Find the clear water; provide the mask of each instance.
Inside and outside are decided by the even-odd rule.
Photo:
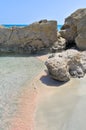
[[[63,25],[58,25],[57,28],[59,32],[60,30],[62,26]]]
[[[36,58],[34,57],[19,57],[13,56],[15,57],[7,56],[5,57],[0,57],[0,130],[10,130],[11,124],[10,120],[14,117],[17,112],[18,108],[19,100],[19,95],[22,89],[26,87],[25,84],[27,83],[29,84],[33,78],[41,72],[44,68],[45,67],[43,63]],[[31,86],[27,86],[29,87]]]
[[[19,27],[24,27],[29,25],[23,24],[3,24],[1,25],[7,28],[16,27],[14,26]]]

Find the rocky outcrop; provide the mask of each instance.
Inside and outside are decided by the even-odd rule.
[[[63,51],[66,47],[66,39],[62,38],[60,33],[58,31],[57,33],[57,41],[52,45],[51,50],[53,53],[59,52]]]
[[[86,50],[86,8],[82,8],[84,9],[79,9],[72,14],[67,18],[65,19],[65,23],[62,28],[60,32],[62,36],[62,37],[66,39],[68,44],[71,44],[76,43],[77,47],[81,50]]]
[[[45,48],[49,48],[57,39],[57,23],[56,21],[52,21],[42,20],[38,22],[37,22],[25,27],[21,28],[17,27],[7,28],[0,28],[0,52],[8,52],[25,53],[30,53],[41,50]]]
[[[66,81],[70,80],[71,76],[72,77],[80,78],[84,76],[86,72],[86,51],[84,52],[80,52],[76,50],[70,49],[68,50],[67,50],[61,53],[57,53],[51,56],[52,57],[48,59],[45,64],[46,64],[47,67],[50,75],[53,79],[55,79],[59,81]]]
[[[58,33],[57,31],[57,41],[53,44],[52,48],[53,52],[58,52],[60,49],[60,51],[66,48],[67,50],[60,53],[56,53],[51,56],[50,57],[45,63],[48,69],[49,73],[53,79],[55,79],[59,81],[67,81],[71,79],[71,77],[76,78],[80,78],[84,76],[86,72],[86,51],[81,52],[74,49],[69,49],[69,47],[76,48],[76,46],[81,50],[86,50],[86,8],[82,9],[80,9],[76,11],[67,18],[65,19],[65,23],[61,29],[62,30]]]

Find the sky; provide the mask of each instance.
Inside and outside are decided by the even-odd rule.
[[[76,10],[80,8],[86,8],[86,0],[0,0],[0,24],[30,24],[37,21],[44,19],[53,20],[57,20],[59,25],[64,23],[64,19],[67,17]]]

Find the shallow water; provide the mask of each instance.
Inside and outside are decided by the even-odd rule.
[[[18,101],[17,98],[19,93],[25,85],[26,82],[30,82],[44,67],[44,64],[40,61],[38,60],[34,57],[12,57],[8,56],[6,57],[0,57],[0,130],[9,130],[10,128],[10,124],[11,126],[10,122],[11,118],[16,114],[17,110]]]

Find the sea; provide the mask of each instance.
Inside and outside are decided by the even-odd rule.
[[[3,24],[1,25],[7,28],[16,27],[14,26],[19,27],[24,27],[29,25],[26,24]],[[59,32],[60,30],[62,26],[63,25],[58,25],[57,28]]]

